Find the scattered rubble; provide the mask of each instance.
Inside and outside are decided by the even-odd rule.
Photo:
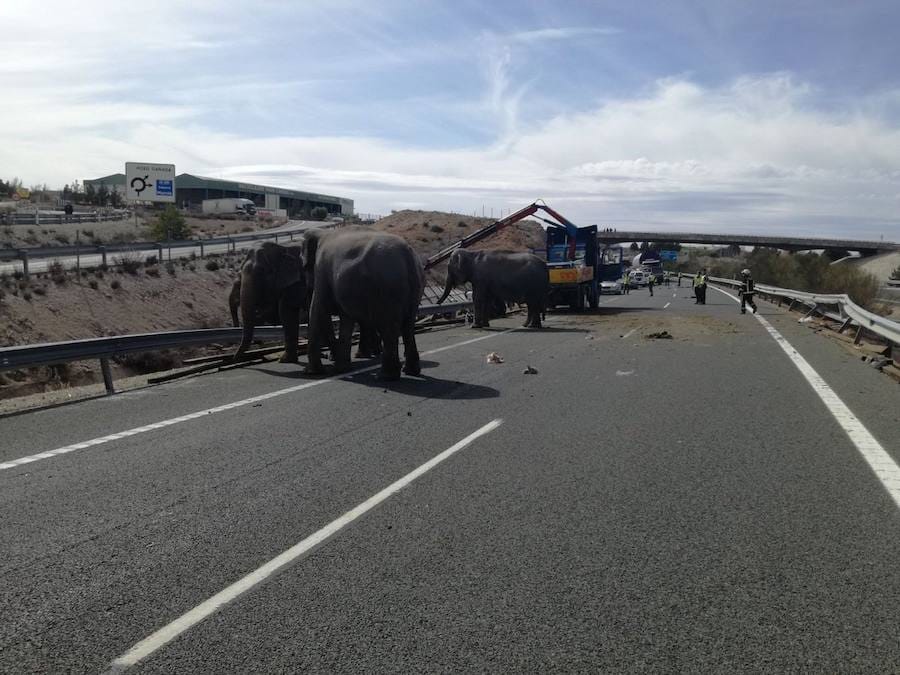
[[[663,331],[651,333],[645,336],[646,339],[673,339],[673,336],[667,331],[663,330]]]
[[[536,374],[538,373],[537,369],[533,368],[533,367],[529,365],[523,370],[523,374]]]
[[[487,364],[500,364],[505,363],[503,359],[500,355],[495,352],[492,352],[487,355],[486,360]]]

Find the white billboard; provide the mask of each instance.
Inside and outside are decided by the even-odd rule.
[[[127,199],[137,201],[166,202],[175,203],[175,164],[125,162],[125,187]]]

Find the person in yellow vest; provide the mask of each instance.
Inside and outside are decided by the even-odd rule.
[[[706,304],[706,293],[708,280],[708,276],[705,269],[703,269],[694,277],[694,289],[696,300],[695,304]]]
[[[648,285],[649,293],[651,297],[654,295],[653,291],[654,285],[656,281],[655,276],[651,271],[648,275]]]
[[[631,279],[629,271],[625,271],[623,278],[623,290],[625,294],[629,294],[630,290],[630,285]]]
[[[750,306],[753,313],[757,313],[757,307],[754,301],[755,289],[753,280],[749,269],[745,269],[741,271],[742,277],[742,285],[739,291],[739,295],[741,300],[741,313],[746,314],[746,304]]]

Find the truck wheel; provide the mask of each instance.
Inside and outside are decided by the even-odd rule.
[[[590,309],[597,309],[599,304],[599,289],[591,287],[588,293],[588,301]]]

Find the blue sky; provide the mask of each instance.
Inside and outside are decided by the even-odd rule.
[[[266,182],[354,198],[359,212],[385,213],[403,207],[473,212],[517,209],[540,197],[577,222],[632,228],[783,232],[900,239],[900,39],[900,6],[895,2],[473,2],[360,2],[356,1],[144,3],[40,3],[3,3],[0,25],[42,27],[4,33],[9,58],[0,63],[0,88],[8,102],[0,108],[0,174],[53,185],[121,170],[125,161],[172,161],[180,171]]]

